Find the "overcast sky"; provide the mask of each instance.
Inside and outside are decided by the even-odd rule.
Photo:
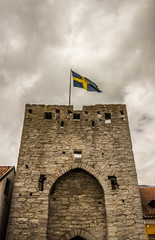
[[[139,184],[145,184],[155,185],[155,68],[155,0],[59,0],[0,0],[0,7],[0,117],[0,161],[1,165],[16,165],[18,156],[24,113],[24,107],[26,103],[56,104],[68,104],[68,94],[70,67],[76,72],[85,76],[95,82],[103,92],[103,94],[87,92],[85,90],[76,88],[72,89],[72,103],[76,109],[81,109],[82,105],[87,105],[117,103],[125,103],[127,107]]]

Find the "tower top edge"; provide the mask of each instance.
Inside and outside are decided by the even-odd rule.
[[[93,105],[84,105],[83,104],[82,109],[78,109],[81,110],[92,109],[107,108],[113,108],[122,107],[126,108],[126,104],[97,104]],[[53,105],[37,104],[26,104],[26,106],[25,104],[26,108],[31,108],[29,107],[38,108],[50,108],[57,109],[55,108],[68,109],[73,110],[74,108],[74,106],[72,105]]]

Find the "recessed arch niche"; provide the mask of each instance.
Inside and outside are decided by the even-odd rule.
[[[80,168],[76,168],[69,171],[58,178],[51,188],[49,198],[48,226],[47,227],[47,240],[59,240],[66,232],[79,231],[82,229],[87,230],[94,235],[96,240],[99,239],[106,239],[106,214],[104,197],[104,193],[102,188],[99,182],[93,175],[86,171]],[[74,237],[71,236],[66,239],[75,240],[90,240],[86,238],[81,238],[84,236],[76,236]]]

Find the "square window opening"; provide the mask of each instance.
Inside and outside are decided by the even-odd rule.
[[[80,114],[76,113],[73,114],[73,119],[76,120],[80,120]]]
[[[56,113],[60,113],[60,109],[56,109]]]
[[[52,113],[50,112],[45,112],[44,114],[44,118],[47,120],[51,120],[52,118]]]
[[[119,112],[121,113],[119,114],[124,115],[124,112],[122,111]]]
[[[29,109],[28,111],[31,115],[32,113],[32,109]]]
[[[73,112],[70,110],[68,110],[68,114],[71,114]]]
[[[81,158],[82,156],[82,151],[80,150],[74,150],[74,157],[77,158]]]

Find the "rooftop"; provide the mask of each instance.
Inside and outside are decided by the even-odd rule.
[[[6,175],[15,168],[13,167],[15,166],[0,166],[0,182],[5,176]]]
[[[141,187],[139,188],[140,192],[141,199],[142,205],[143,214],[144,218],[155,218],[155,210],[154,206],[155,200],[155,187],[149,186],[151,187]]]

